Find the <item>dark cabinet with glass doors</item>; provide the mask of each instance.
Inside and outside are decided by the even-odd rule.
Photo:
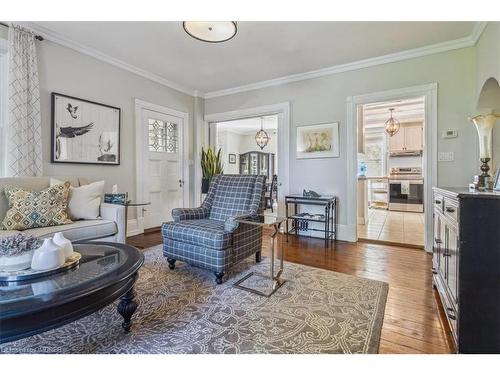
[[[240,154],[239,158],[240,162],[239,170],[240,174],[261,175],[266,175],[269,182],[275,173],[274,169],[275,159],[275,154],[271,153],[267,153],[255,151]]]

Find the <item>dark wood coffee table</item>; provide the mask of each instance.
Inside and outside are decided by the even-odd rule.
[[[137,307],[135,300],[134,284],[138,276],[138,271],[144,261],[144,255],[134,247],[125,244],[102,242],[74,243],[75,250],[82,254],[82,258],[78,267],[64,272],[41,278],[20,282],[0,282],[0,343],[12,341],[43,332],[77,320],[94,312],[119,299],[118,311],[124,318],[122,326],[127,333],[131,326],[131,318]]]

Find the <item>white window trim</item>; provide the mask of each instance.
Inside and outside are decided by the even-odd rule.
[[[9,60],[8,55],[8,40],[0,38],[0,153],[0,176],[6,176],[7,172],[6,164],[7,150],[7,137],[8,115],[8,90],[9,86],[8,67]]]

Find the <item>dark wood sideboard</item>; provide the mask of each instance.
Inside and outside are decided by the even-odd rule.
[[[457,353],[500,353],[500,194],[493,192],[470,192],[466,189],[448,188],[434,188],[434,235],[433,258],[433,286],[437,289],[451,329]]]

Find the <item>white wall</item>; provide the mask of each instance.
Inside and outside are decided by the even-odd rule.
[[[454,139],[438,139],[438,151],[455,151],[455,161],[438,164],[438,181],[440,185],[464,186],[471,180],[471,176],[476,172],[476,163],[477,145],[475,131],[467,119],[471,113],[476,81],[475,47],[466,48],[353,71],[345,72],[312,79],[209,99],[205,103],[205,114],[211,114],[289,101],[291,105],[290,154],[290,193],[301,192],[303,188],[313,189],[321,193],[335,193],[339,198],[339,224],[347,224],[346,202],[347,190],[357,188],[346,184],[347,165],[346,141],[347,137],[346,120],[346,97],[368,93],[438,82],[438,117],[439,131],[452,128],[459,130],[459,137]],[[295,158],[296,126],[328,122],[340,121],[340,158],[299,160]]]
[[[239,159],[241,139],[242,136],[233,132],[225,130],[226,131],[218,131],[217,136],[218,148],[221,148],[222,152],[222,158],[224,165],[224,174],[239,174]],[[229,154],[236,154],[236,164],[230,164],[229,162]]]
[[[476,95],[474,105],[475,106],[483,85],[487,79],[493,77],[500,83],[500,22],[489,22],[478,42],[477,47],[477,72]],[[494,128],[493,135],[493,156],[492,171],[500,167],[500,121],[497,121],[496,127]],[[478,160],[477,164],[478,168],[480,164]]]
[[[135,138],[134,99],[136,98],[189,113],[189,122],[187,132],[189,139],[193,140],[193,110],[194,104],[193,97],[166,87],[116,67],[49,41],[37,42],[41,99],[41,109],[44,174],[64,176],[74,175],[86,177],[90,179],[104,179],[106,183],[106,190],[110,192],[111,184],[119,184],[119,191],[128,191],[131,197],[135,198]],[[114,106],[121,108],[121,166],[109,166],[58,164],[50,164],[51,93],[57,92]],[[193,160],[193,143],[191,140],[188,152],[189,159]],[[194,190],[191,183],[190,201],[192,202]],[[193,176],[193,167],[191,166],[189,175]],[[131,211],[131,218],[135,217],[135,212]]]

